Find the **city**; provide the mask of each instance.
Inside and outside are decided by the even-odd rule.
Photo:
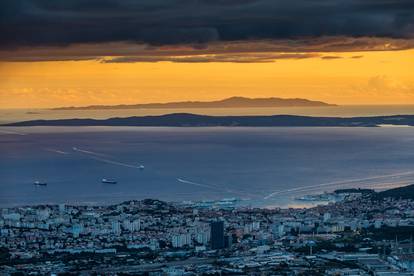
[[[414,69],[414,0],[20,0],[0,0],[0,276],[70,276],[74,275],[131,276],[255,275],[312,276],[414,276]]]
[[[315,275],[414,275],[414,246],[412,232],[414,225],[414,201],[407,199],[377,199],[365,190],[349,190],[343,200],[311,208],[266,209],[237,206],[234,199],[201,204],[196,202],[170,203],[149,199],[138,201],[130,201],[110,206],[91,206],[45,205],[10,208],[2,208],[0,224],[1,273],[15,275],[20,272],[36,275],[73,273],[86,275],[94,273],[109,275]]]

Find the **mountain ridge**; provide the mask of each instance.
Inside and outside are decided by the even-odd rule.
[[[403,186],[395,188],[389,189],[379,192],[374,195],[374,199],[380,199],[382,200],[386,198],[403,199],[409,199],[414,200],[414,184],[410,184],[410,185]]]
[[[27,121],[5,124],[2,126],[143,126],[190,127],[215,127],[219,126],[228,127],[266,127],[289,126],[299,126],[304,127],[308,126],[329,127],[375,127],[381,125],[391,125],[414,126],[414,115],[398,115],[386,116],[364,117],[353,117],[349,118],[337,117],[316,117],[289,115],[251,116],[218,116],[200,115],[188,113],[175,113],[156,116],[129,117],[121,118],[117,117],[106,119],[78,119],[38,120]]]
[[[327,103],[320,101],[316,101],[300,98],[279,98],[275,97],[263,98],[251,98],[236,96],[228,98],[214,101],[185,101],[162,103],[133,104],[127,105],[128,104],[114,105],[98,105],[82,106],[78,107],[74,106],[68,107],[62,107],[52,108],[52,110],[90,110],[113,109],[150,109],[173,108],[232,108],[265,107],[306,107],[329,106],[336,106],[336,105]]]

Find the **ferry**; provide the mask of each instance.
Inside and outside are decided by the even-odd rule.
[[[305,195],[300,197],[296,197],[295,200],[304,201],[335,201],[337,200],[337,196],[333,193],[323,192],[325,193],[321,194]]]
[[[117,181],[116,180],[103,178],[101,181],[102,183],[109,184],[117,184]]]
[[[47,183],[46,182],[36,181],[32,184],[36,186],[47,186]]]

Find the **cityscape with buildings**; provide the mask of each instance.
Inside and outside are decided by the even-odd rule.
[[[344,276],[414,276],[414,0],[28,0],[0,0],[0,276],[72,276],[76,275],[117,276],[219,276],[223,275]]]
[[[1,275],[83,275],[95,274],[102,275],[383,275],[414,275],[414,245],[413,240],[414,218],[414,201],[407,199],[377,199],[366,193],[357,190],[348,192],[340,201],[309,208],[275,208],[269,209],[240,206],[235,198],[218,201],[171,203],[151,199],[124,202],[116,205],[102,206],[42,205],[1,209],[0,234]]]

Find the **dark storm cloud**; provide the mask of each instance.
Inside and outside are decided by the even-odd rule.
[[[65,61],[100,60],[105,63],[157,62],[159,61],[182,62],[270,62],[279,59],[295,59],[317,57],[324,57],[336,56],[337,52],[387,51],[410,49],[414,48],[414,39],[375,38],[365,37],[360,38],[337,36],[335,37],[325,37],[301,39],[255,40],[226,42],[214,42],[198,47],[191,45],[175,45],[153,46],[141,44],[122,42],[75,44],[63,47],[30,47],[26,46],[18,49],[0,49],[0,61],[20,62],[53,61]],[[351,58],[360,58],[363,56],[355,56]]]
[[[102,60],[102,63],[125,63],[148,62],[164,62],[187,63],[202,63],[217,62],[240,63],[262,63],[273,62],[279,59],[301,59],[317,57],[317,54],[309,53],[274,54],[269,53],[267,54],[231,54],[211,55],[199,56],[201,55],[185,56],[181,57],[159,56],[133,56],[119,57],[110,59],[106,59]]]
[[[96,43],[125,41],[159,46],[164,45],[188,44],[196,48],[204,48],[212,42],[291,39],[302,37],[338,36],[367,37],[414,38],[414,1],[410,0],[295,0],[289,1],[279,0],[100,0],[3,0],[0,3],[0,47],[11,49],[22,46],[64,46],[76,43]]]
[[[343,59],[342,58],[344,57],[338,56],[322,56],[321,59],[326,60]]]

